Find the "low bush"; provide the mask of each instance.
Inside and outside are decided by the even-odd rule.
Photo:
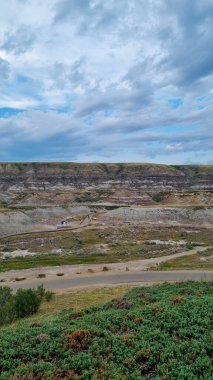
[[[52,300],[54,293],[50,291],[46,291],[44,297],[45,301],[49,302],[50,301]]]
[[[10,323],[16,319],[26,317],[33,314],[37,312],[42,301],[49,301],[53,298],[53,293],[49,291],[45,291],[43,285],[37,287],[37,289],[18,289],[15,295],[9,287],[0,287],[0,325],[2,325]]]
[[[193,244],[191,242],[187,242],[186,247],[186,249],[191,250],[193,248]]]
[[[37,312],[41,303],[42,299],[37,291],[30,289],[24,290],[26,289],[19,289],[16,294],[15,297],[15,302],[14,302],[16,314],[17,318],[22,318],[28,316]]]
[[[156,193],[152,195],[151,194],[152,199],[156,202],[160,202],[163,201],[166,196],[170,194],[169,193],[164,191],[163,191]]]

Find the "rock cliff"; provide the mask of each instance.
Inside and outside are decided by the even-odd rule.
[[[103,189],[101,188],[117,189],[121,188],[126,189],[163,190],[167,189],[182,190],[209,190],[213,188],[213,165],[199,166],[192,165],[184,166],[174,166],[150,164],[139,164],[135,163],[129,164],[120,164],[88,163],[84,164],[78,163],[0,163],[0,191],[52,190],[91,189]]]

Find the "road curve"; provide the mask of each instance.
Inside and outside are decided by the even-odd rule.
[[[185,270],[183,271],[155,271],[129,272],[110,274],[93,274],[84,276],[74,277],[53,278],[35,279],[18,282],[12,282],[2,283],[3,286],[10,286],[13,290],[17,290],[19,288],[29,288],[36,287],[41,284],[43,284],[45,288],[56,292],[64,290],[70,290],[78,288],[82,288],[86,289],[92,287],[100,287],[114,285],[136,283],[141,286],[145,283],[166,282],[181,282],[190,280],[197,281],[213,280],[213,271],[200,270],[194,271]]]

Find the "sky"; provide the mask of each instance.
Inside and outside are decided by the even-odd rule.
[[[24,0],[0,0],[0,161],[28,161],[118,162],[150,162],[170,164],[213,164],[213,0]]]

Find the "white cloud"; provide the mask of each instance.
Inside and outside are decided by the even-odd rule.
[[[9,62],[1,58],[0,59],[0,78],[4,80],[9,78],[10,72],[10,67]]]
[[[87,141],[87,157],[120,157],[121,161],[126,148],[130,157],[141,157],[141,151],[159,160],[179,154],[182,160],[186,160],[185,152],[190,151],[195,158],[197,149],[210,151],[210,147],[202,136],[211,137],[212,123],[212,95],[213,81],[212,77],[213,57],[211,46],[213,29],[211,21],[213,8],[211,0],[205,0],[201,8],[199,0],[159,0],[154,3],[150,0],[110,0],[106,2],[99,0],[7,0],[0,0],[0,81],[1,91],[0,108],[20,108],[26,112],[0,120],[0,132],[8,130],[9,138],[13,145],[18,141],[40,141],[60,135],[62,140],[70,137],[70,131],[78,134],[79,159],[86,156],[82,149]],[[170,99],[181,99],[180,106],[176,109],[171,107]],[[48,157],[55,153],[56,142],[51,141],[53,152]],[[187,142],[189,138],[194,140],[194,144]],[[77,149],[74,157],[78,157]],[[119,149],[121,156],[116,153]],[[127,145],[131,141],[131,148]]]

